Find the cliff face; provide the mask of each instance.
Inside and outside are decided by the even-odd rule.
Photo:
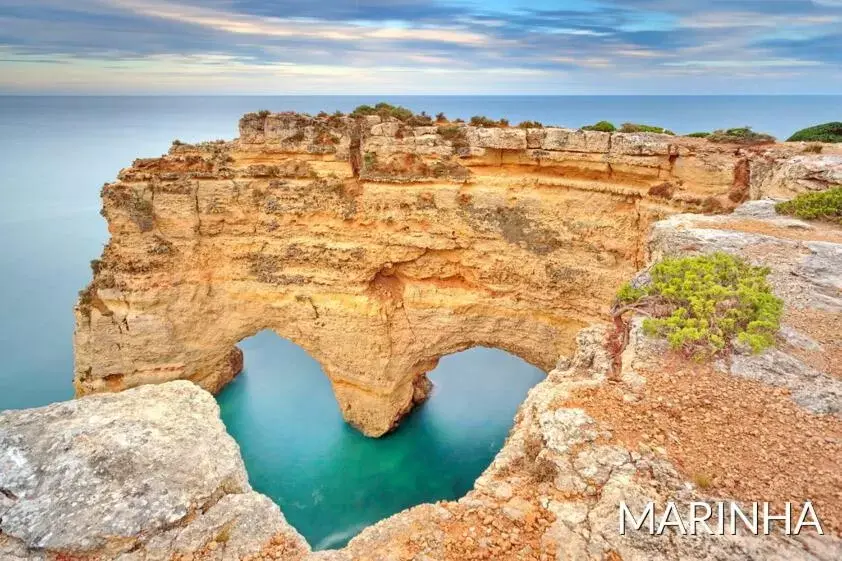
[[[150,385],[113,395],[96,395],[35,410],[0,412],[0,559],[26,561],[382,561],[494,559],[531,561],[576,560],[744,560],[837,561],[842,553],[842,472],[837,468],[842,452],[842,277],[842,227],[777,216],[770,201],[752,201],[726,216],[674,215],[654,224],[646,244],[647,260],[721,250],[767,268],[771,289],[785,304],[777,346],[755,356],[738,349],[717,364],[702,364],[669,352],[665,341],[644,336],[641,317],[633,317],[619,370],[606,347],[606,326],[588,326],[576,335],[576,352],[558,362],[544,381],[533,388],[516,415],[512,431],[493,462],[463,499],[416,506],[368,527],[341,550],[314,552],[268,499],[250,490],[234,441],[225,433],[212,397],[185,381]],[[696,535],[669,525],[661,536],[628,527],[624,535],[618,529],[619,503],[624,501],[636,514],[653,501],[659,521],[672,501],[686,522],[693,502],[738,501],[750,513],[750,501],[769,501],[772,514],[782,514],[786,500],[798,511],[805,501],[811,501],[825,534],[808,525],[797,535],[783,535],[778,521],[771,534],[714,535],[701,527]],[[715,513],[708,527],[717,527]]]
[[[719,210],[749,197],[774,196],[828,185],[842,175],[842,156],[796,155],[796,149],[776,146],[750,150],[661,135],[606,133],[560,129],[479,128],[455,125],[413,127],[382,118],[312,117],[296,114],[248,114],[241,120],[239,140],[191,145],[175,144],[165,157],[137,161],[103,189],[103,210],[112,236],[76,309],[76,394],[121,390],[142,384],[187,379],[216,392],[239,372],[243,359],[235,343],[266,328],[304,347],[324,367],[345,418],[370,436],[383,435],[429,391],[425,375],[443,355],[477,345],[501,347],[548,371],[559,356],[571,354],[576,331],[603,318],[614,291],[643,264],[646,233],[652,221],[683,210]]]

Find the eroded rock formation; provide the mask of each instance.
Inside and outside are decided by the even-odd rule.
[[[416,506],[369,527],[340,550],[313,552],[270,501],[249,489],[234,442],[225,434],[211,395],[184,381],[146,386],[114,395],[93,396],[36,410],[0,413],[0,558],[21,561],[269,561],[381,561],[495,559],[518,560],[744,560],[835,561],[842,555],[842,474],[837,467],[842,448],[839,333],[842,320],[842,228],[776,216],[769,201],[755,201],[726,216],[676,215],[655,224],[645,249],[651,258],[722,250],[770,268],[769,282],[786,304],[778,346],[759,355],[735,353],[720,365],[700,364],[670,353],[663,341],[644,336],[639,318],[633,319],[619,373],[606,346],[606,326],[596,324],[578,332],[575,353],[561,360],[523,402],[505,445],[469,494],[460,500]],[[779,514],[784,501],[812,501],[824,527],[824,536],[807,527],[798,536],[772,535],[684,535],[674,526],[662,535],[618,530],[619,503],[623,501],[638,512],[651,500],[660,515],[669,500],[683,509],[692,501],[770,501]]]
[[[460,125],[410,127],[396,120],[261,113],[244,116],[237,141],[175,146],[162,158],[138,160],[102,189],[103,209],[112,236],[77,307],[75,387],[78,395],[126,389],[143,384],[188,379],[215,393],[242,369],[242,357],[235,343],[266,328],[304,347],[324,368],[345,418],[370,436],[383,435],[429,391],[426,375],[440,356],[480,344],[507,350],[548,371],[559,356],[571,354],[576,331],[603,318],[615,289],[643,264],[646,234],[652,221],[682,210],[718,211],[750,197],[773,196],[830,183],[842,168],[842,155],[798,155],[797,149],[778,146],[748,149],[662,135],[607,133],[562,129],[478,128]]]
[[[101,395],[31,410],[0,413],[0,560],[67,560],[120,559],[124,561],[168,561],[180,551],[196,551],[215,539],[224,542],[228,560],[259,552],[273,537],[278,544],[283,536],[291,548],[308,549],[302,537],[287,525],[279,509],[270,499],[251,490],[237,444],[225,431],[214,397],[189,382],[179,381],[164,385],[149,385],[112,395]]]

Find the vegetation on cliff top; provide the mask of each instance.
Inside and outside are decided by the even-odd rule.
[[[620,129],[620,132],[629,133],[655,133],[671,135],[675,135],[674,132],[663,127],[632,123],[623,123]]]
[[[605,132],[614,132],[617,130],[613,123],[606,121],[599,121],[593,125],[589,125],[581,127],[583,131],[584,130],[596,131]]]
[[[393,117],[401,121],[406,121],[414,116],[413,110],[400,106],[395,106],[384,102],[380,102],[373,107],[369,105],[361,105],[355,108],[349,115],[353,118],[362,117],[366,116],[377,115],[381,117]]]
[[[815,142],[838,143],[842,142],[842,122],[830,122],[806,128],[798,131],[791,136],[787,141],[808,141]]]
[[[506,119],[501,119],[496,121],[485,116],[477,115],[470,118],[469,124],[472,126],[479,127],[491,128],[498,127],[508,127],[510,122]]]
[[[775,335],[779,328],[783,302],[773,294],[766,280],[769,269],[750,265],[740,259],[725,253],[718,252],[708,255],[664,259],[653,265],[648,274],[649,280],[636,286],[629,282],[621,288],[616,298],[612,314],[616,317],[629,310],[638,311],[649,316],[643,323],[645,333],[665,337],[672,348],[698,358],[708,358],[730,348],[736,342],[749,346],[756,353],[774,344]]]
[[[752,130],[750,126],[741,127],[715,131],[706,137],[709,142],[722,143],[749,144],[761,144],[774,143],[776,139],[771,135],[764,133],[759,133]]]
[[[842,187],[836,187],[825,191],[801,194],[789,201],[778,203],[775,208],[779,213],[807,219],[823,220],[842,224]]]

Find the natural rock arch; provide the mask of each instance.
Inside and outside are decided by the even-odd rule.
[[[216,392],[239,372],[243,361],[234,344],[265,328],[302,346],[319,362],[330,380],[344,417],[370,436],[386,433],[428,391],[425,375],[442,355],[476,345],[502,348],[547,371],[573,349],[574,333],[604,316],[614,291],[642,265],[648,224],[664,215],[703,204],[715,209],[733,205],[726,195],[735,188],[760,196],[779,177],[795,178],[797,169],[778,173],[788,153],[750,153],[662,135],[617,134],[561,129],[506,129],[411,127],[393,120],[307,117],[295,114],[249,114],[241,120],[239,140],[188,145],[178,143],[162,158],[138,160],[103,188],[103,210],[112,236],[76,309],[74,384],[79,395],[185,378]]]

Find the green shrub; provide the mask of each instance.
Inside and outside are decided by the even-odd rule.
[[[706,138],[710,136],[712,134],[709,132],[696,132],[685,135],[686,137],[697,138]]]
[[[531,128],[543,128],[544,126],[541,122],[535,121],[523,121],[517,125],[519,129],[520,128],[528,129]]]
[[[673,135],[676,133],[662,127],[632,123],[625,123],[620,127],[620,132],[629,133],[655,133]]]
[[[815,142],[838,143],[842,142],[842,122],[831,122],[806,128],[796,132],[787,141],[810,141]]]
[[[264,109],[257,112],[258,116],[262,118],[268,117],[271,113],[269,110]]]
[[[588,130],[604,132],[614,132],[618,129],[610,122],[606,121],[599,121],[593,125],[583,126],[581,130]]]
[[[477,127],[499,127],[499,122],[484,116],[478,116],[471,117],[469,125]]]
[[[756,144],[774,143],[776,138],[768,134],[752,131],[750,126],[745,127],[741,127],[715,131],[707,137],[708,141],[719,143]]]
[[[776,204],[777,212],[806,219],[812,219],[823,220],[842,224],[842,187],[836,187],[825,191],[801,194],[789,201]]]
[[[708,255],[679,258],[667,258],[655,264],[650,271],[651,281],[638,289],[627,283],[621,288],[616,297],[615,315],[629,309],[644,311],[651,316],[644,321],[644,330],[649,334],[666,337],[671,347],[697,358],[708,358],[730,348],[736,340],[748,346],[756,353],[774,344],[775,335],[779,328],[783,305],[782,301],[773,295],[766,279],[769,269],[752,266],[733,256],[721,252]]]
[[[354,118],[372,115],[377,115],[383,117],[393,117],[401,121],[406,121],[414,116],[413,111],[401,106],[394,106],[384,102],[380,102],[373,107],[369,105],[361,105],[354,109],[349,115]]]
[[[435,121],[438,123],[442,123],[447,121],[447,117],[446,116],[443,112],[438,112],[435,117]]]

